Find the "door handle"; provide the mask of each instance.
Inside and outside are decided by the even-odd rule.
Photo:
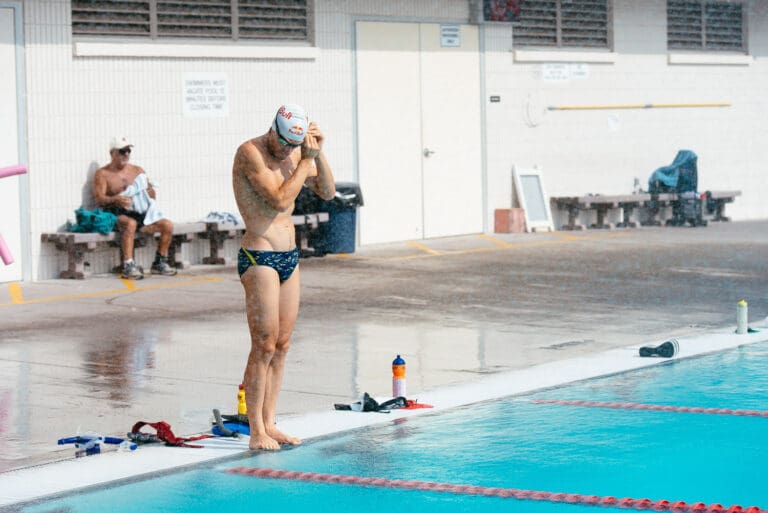
[[[433,154],[436,152],[427,148],[423,149],[423,153],[424,157],[428,158]]]

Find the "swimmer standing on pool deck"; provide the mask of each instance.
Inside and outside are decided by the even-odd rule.
[[[323,151],[324,136],[314,122],[309,122],[303,109],[297,105],[283,105],[279,109],[268,132],[241,144],[237,150],[233,166],[233,188],[238,207],[246,228],[238,258],[238,271],[245,291],[246,311],[251,339],[251,348],[244,374],[247,412],[250,426],[250,449],[278,450],[281,444],[300,444],[301,440],[283,433],[275,425],[277,403],[292,331],[298,314],[300,293],[298,257],[292,214],[295,200],[304,184],[324,199],[329,200],[335,196],[335,181]]]

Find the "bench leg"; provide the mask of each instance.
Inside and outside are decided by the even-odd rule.
[[[730,221],[730,218],[724,215],[726,201],[722,200],[717,200],[716,206],[716,210],[715,215],[713,221],[726,222]]]
[[[60,276],[61,279],[84,279],[84,256],[87,248],[80,244],[73,243],[68,241],[64,246],[58,249],[67,251],[68,266],[67,270],[61,271]]]
[[[575,230],[583,230],[585,226],[577,222],[580,212],[580,208],[570,205],[565,207],[568,213],[568,224],[562,226],[562,230],[572,231]]]
[[[591,228],[600,229],[612,229],[613,227],[611,223],[605,223],[605,219],[608,212],[609,208],[605,206],[596,207],[597,221],[595,224],[591,225]]]
[[[297,245],[299,249],[299,254],[301,258],[316,256],[323,256],[323,254],[319,253],[314,247],[310,245],[310,238],[311,232],[317,230],[317,226],[305,225],[296,225],[296,231]]]
[[[179,269],[186,269],[190,267],[190,262],[182,260],[182,253],[181,248],[182,244],[191,240],[185,233],[184,235],[173,235],[171,241],[168,253],[168,262],[170,266]]]
[[[661,206],[658,200],[653,200],[653,199],[645,203],[648,210],[648,219],[640,223],[644,226],[661,226],[661,222],[659,218]]]
[[[228,263],[228,259],[219,256],[219,250],[223,249],[224,241],[231,237],[225,232],[209,232],[207,236],[210,246],[210,256],[203,258],[203,263],[210,265],[224,265]]]
[[[616,225],[619,227],[626,227],[635,228],[639,227],[639,223],[632,218],[633,211],[638,205],[635,203],[622,203],[619,205],[622,209],[622,221]]]

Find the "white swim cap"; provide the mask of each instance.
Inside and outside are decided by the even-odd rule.
[[[298,145],[302,143],[305,137],[309,122],[304,109],[300,106],[293,104],[287,104],[280,107],[273,121],[272,127],[277,133],[281,137],[292,144]]]

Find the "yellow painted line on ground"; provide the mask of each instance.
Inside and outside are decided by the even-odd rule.
[[[123,294],[130,292],[189,286],[193,285],[223,281],[224,277],[204,276],[193,280],[175,281],[168,283],[140,287],[133,285],[134,289],[125,288],[91,292],[79,294],[56,296],[9,303],[0,303],[0,307],[4,307],[22,304],[24,305],[45,303],[103,296]]]
[[[415,248],[425,252],[431,255],[437,256],[443,254],[440,252],[432,249],[422,244],[412,241],[408,241],[407,244],[408,245]]]
[[[478,234],[477,237],[491,242],[505,248],[513,247],[515,245],[506,242],[497,238],[489,236],[485,234]]]
[[[530,241],[521,241],[515,244],[511,244],[482,234],[476,235],[481,238],[487,238],[492,241],[496,241],[500,245],[492,247],[486,247],[439,252],[426,247],[412,241],[405,243],[412,246],[427,252],[418,254],[390,257],[365,256],[347,255],[345,258],[361,260],[394,261],[404,261],[409,260],[477,253],[491,252],[509,249],[521,249],[531,247],[538,247],[552,245],[558,245],[571,242],[585,241],[612,238],[628,237],[631,233],[611,233],[593,234],[581,236],[572,235],[561,232],[551,232],[558,237],[553,239]]]
[[[583,240],[584,238],[585,237],[580,237],[572,234],[569,232],[554,232],[553,234],[561,239],[565,240],[574,241]]]
[[[592,233],[581,236],[575,234],[580,232],[553,232],[553,235],[565,240],[574,241],[582,241],[597,240],[611,238],[621,238],[630,236],[630,233]]]
[[[20,284],[18,283],[10,283],[8,286],[12,304],[18,304],[23,303],[23,296]]]
[[[132,280],[130,279],[120,278],[121,281],[127,290],[132,291],[138,290],[137,289],[136,283]]]

